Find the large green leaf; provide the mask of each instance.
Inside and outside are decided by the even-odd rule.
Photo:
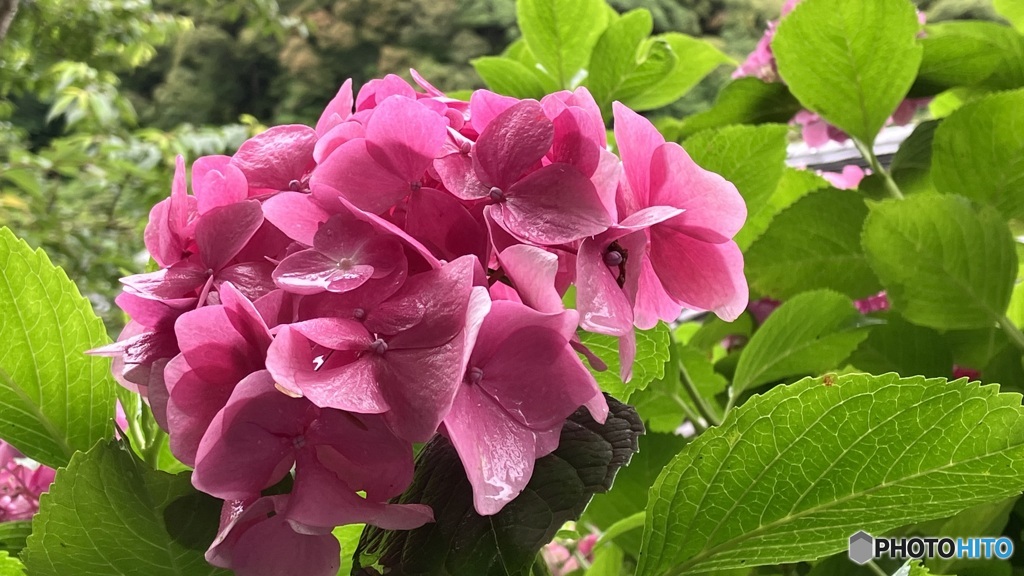
[[[776,124],[767,124],[756,126],[731,126],[716,130],[703,131],[687,139],[683,145],[696,163],[705,169],[718,173],[734,184],[745,200],[748,212],[756,212],[762,208],[776,189],[785,167],[788,126]]]
[[[922,55],[916,36],[920,29],[914,5],[907,0],[870,0],[859,2],[844,0],[806,0],[782,21],[772,44],[780,75],[803,105],[862,142],[870,144],[906,95],[916,76]]]
[[[579,80],[579,73],[587,64],[594,46],[607,24],[608,15],[603,0],[518,0],[517,5],[518,22],[527,46],[538,61],[558,83],[561,88],[571,89]]]
[[[916,526],[914,532],[927,536],[939,535],[952,538],[997,537],[1002,535],[1018,497],[1015,496],[1004,500],[982,504],[965,510],[949,518],[933,521]],[[1010,563],[992,559],[988,562],[978,559],[967,560],[932,558],[927,560],[928,566],[938,574],[960,574],[979,573],[971,570],[981,563],[984,569],[983,574],[996,575],[999,570],[998,564],[1005,564],[1008,569]]]
[[[748,216],[744,226],[736,236],[735,240],[742,250],[746,250],[768,227],[777,214],[794,203],[807,194],[813,191],[829,187],[829,183],[823,178],[811,171],[786,167],[783,171],[775,190],[760,209],[748,210]]]
[[[948,195],[915,195],[901,201],[891,200],[874,205],[865,223],[863,242],[869,263],[884,286],[895,309],[913,323],[938,329],[965,329],[990,327],[1003,316],[1007,308],[1018,267],[1013,238],[1004,220],[993,208],[976,209],[963,197]]]
[[[848,362],[858,369],[868,373],[879,374],[895,372],[904,376],[923,375],[927,377],[947,377],[952,374],[953,360],[952,352],[945,338],[935,330],[909,323],[896,314],[888,314],[884,324],[875,326],[867,337],[850,357]]]
[[[636,330],[636,355],[631,378],[627,383],[620,378],[619,345],[618,338],[586,332],[579,332],[580,342],[585,345],[607,365],[607,370],[601,371],[591,370],[602,391],[626,402],[634,392],[646,388],[650,382],[663,377],[665,373],[665,364],[669,359],[669,330],[663,323],[659,323],[654,329],[644,331]]]
[[[24,576],[25,573],[23,564],[15,557],[11,556],[5,551],[0,550],[0,576]]]
[[[769,316],[744,349],[738,363],[730,392],[735,397],[754,387],[787,377],[815,374],[837,367],[868,335],[868,326],[849,298],[831,291],[819,290],[801,294],[785,302]]]
[[[728,56],[706,41],[675,32],[670,32],[653,37],[650,41],[657,45],[664,45],[672,56],[671,60],[672,66],[655,82],[644,82],[642,90],[631,90],[620,94],[623,103],[635,110],[652,110],[666,106],[678,100],[718,66],[734,62]],[[650,65],[647,70],[648,74],[657,71]]]
[[[1003,62],[1005,44],[1014,32],[1006,27],[990,22],[959,21],[955,22],[944,22],[928,26],[926,36],[920,40],[923,48],[923,55],[919,73],[912,92],[915,96],[931,96],[953,87],[978,85],[984,82],[994,74]]]
[[[965,106],[950,115],[937,129],[934,136],[932,177],[937,190],[948,194],[959,194],[994,207],[1007,218],[1024,218],[1024,91],[1015,91],[991,96]]]
[[[890,172],[893,179],[904,194],[912,194],[935,191],[931,175],[933,143],[935,131],[939,124],[939,121],[927,121],[919,124],[910,135],[900,146],[890,165]]]
[[[372,574],[370,564],[381,566],[386,574],[429,576],[527,576],[539,549],[550,541],[565,522],[579,518],[593,495],[609,489],[619,468],[627,464],[637,448],[637,441],[644,427],[633,409],[609,397],[610,412],[605,425],[597,424],[583,408],[567,420],[562,429],[558,448],[551,454],[538,460],[529,483],[523,492],[497,514],[487,517],[478,516],[473,508],[471,488],[457,454],[447,439],[439,436],[426,445],[418,457],[415,476],[411,486],[398,500],[404,503],[424,503],[435,510],[435,522],[411,531],[387,531],[369,526],[363,534],[356,565],[357,574]]]
[[[546,92],[538,74],[521,63],[511,58],[499,56],[476,58],[471,63],[478,74],[484,81],[489,89],[497,93],[523,99],[528,98],[539,99],[544,96]]]
[[[882,288],[867,263],[860,240],[861,230],[868,211],[862,196],[852,191],[829,189],[809,193],[774,218],[768,228],[745,252],[747,281],[761,294],[783,300],[810,289],[831,289],[855,298],[862,298],[878,292]]]
[[[877,534],[914,522],[944,517],[974,505],[1000,500],[1024,490],[1024,411],[1019,394],[1000,394],[997,387],[962,381],[853,374],[777,387],[739,407],[727,422],[698,436],[666,467],[651,491],[638,576],[657,576],[810,560],[845,550],[850,535],[860,529]]]
[[[596,44],[590,59],[586,84],[603,112],[608,115],[612,101],[619,99],[618,94],[627,83],[643,80],[647,84],[655,83],[660,76],[647,74],[652,72],[664,74],[675,64],[669,59],[653,62],[651,66],[643,67],[648,54],[640,54],[641,44],[648,38],[653,28],[653,21],[649,10],[637,9],[624,14],[609,25]]]
[[[209,566],[204,559],[204,552],[216,535],[221,502],[192,489],[189,473],[172,475],[147,468],[126,449],[113,442],[98,443],[90,452],[75,454],[67,468],[59,470],[50,492],[44,495],[25,552],[26,567],[33,576],[108,576],[112,574],[145,574],[149,576],[182,576],[227,575],[226,571]]]
[[[1024,33],[1024,5],[1017,0],[994,0],[994,4],[997,11],[1021,32]]]
[[[738,124],[786,123],[803,108],[784,84],[776,82],[769,83],[753,77],[739,78],[724,87],[710,109],[684,119],[680,128],[680,136],[685,137],[710,128],[716,128]]]
[[[94,314],[88,302],[60,268],[54,267],[42,250],[33,251],[7,228],[0,228],[0,381],[0,436],[29,457],[52,467],[65,465],[76,450],[87,450],[99,439],[109,437],[113,431],[114,385],[107,360],[84,355],[85,351],[109,342],[103,324]]]

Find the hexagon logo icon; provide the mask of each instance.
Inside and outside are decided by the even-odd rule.
[[[860,565],[865,564],[873,558],[873,537],[869,534],[863,531],[858,531],[849,538],[849,548],[848,555],[850,560]]]

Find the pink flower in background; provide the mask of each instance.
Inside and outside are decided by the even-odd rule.
[[[862,299],[856,300],[854,303],[859,312],[863,314],[868,314],[876,312],[888,310],[890,307],[890,303],[886,293],[883,291],[875,295]]]
[[[39,509],[40,495],[48,490],[55,477],[55,470],[26,459],[10,444],[0,440],[0,522],[24,520],[30,520]]]
[[[856,189],[868,172],[856,165],[848,165],[843,167],[842,171],[838,173],[832,172],[822,172],[819,174],[835,187],[839,189]]]

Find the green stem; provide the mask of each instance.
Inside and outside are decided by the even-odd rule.
[[[689,375],[683,362],[678,363],[681,382],[684,388],[690,396],[701,415],[710,425],[717,426],[721,424],[721,419],[717,417],[705,398],[700,394]]]
[[[1024,333],[1010,321],[1008,317],[1004,316],[998,320],[998,324],[1016,346],[1024,351]]]
[[[890,196],[896,199],[904,199],[903,194],[889,172],[883,167],[874,152],[871,146],[865,144],[856,139],[852,139],[855,145],[862,155],[868,162],[873,172],[883,178],[885,183],[886,188]]]
[[[890,576],[886,572],[879,567],[874,561],[870,561],[865,565],[872,571],[879,576]]]
[[[683,411],[686,418],[693,423],[694,427],[700,432],[707,430],[707,425],[704,419],[688,404],[676,394],[672,394],[672,398]]]
[[[158,469],[159,458],[162,446],[163,440],[166,436],[166,432],[159,428],[157,428],[149,445],[145,447],[144,454],[144,460],[154,470]]]

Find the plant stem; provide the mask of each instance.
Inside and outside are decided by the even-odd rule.
[[[680,361],[678,364],[680,377],[681,382],[693,401],[701,415],[710,425],[717,426],[721,424],[721,419],[717,417],[705,398],[700,394],[689,375],[684,364]]]
[[[687,419],[692,423],[699,433],[707,430],[707,424],[703,417],[694,411],[693,408],[677,395],[673,394],[672,398],[683,411]]]
[[[870,561],[865,565],[872,571],[879,576],[890,576],[886,572],[879,567],[874,561]]]
[[[158,427],[150,443],[144,450],[144,461],[155,470],[158,466],[161,449],[163,440],[167,433]]]
[[[998,319],[998,324],[1016,346],[1024,351],[1024,333],[1010,321],[1008,317],[1004,316]]]
[[[865,144],[856,139],[852,139],[855,145],[862,155],[868,162],[873,172],[883,178],[888,192],[890,196],[896,199],[904,199],[903,194],[889,172],[883,167],[874,152],[871,146]]]

